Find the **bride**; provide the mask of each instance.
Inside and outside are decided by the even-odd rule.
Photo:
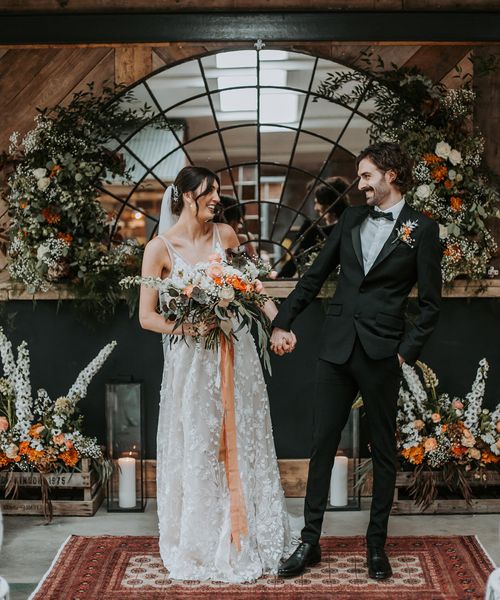
[[[240,330],[234,344],[234,400],[237,471],[226,474],[226,465],[218,459],[223,415],[218,351],[204,349],[204,344],[193,340],[192,335],[207,335],[210,325],[184,325],[181,331],[157,313],[158,291],[141,286],[139,321],[144,328],[164,335],[164,364],[157,438],[157,493],[161,557],[172,579],[213,580],[237,583],[255,580],[264,573],[276,573],[281,558],[289,551],[290,535],[288,518],[276,459],[267,393],[258,354],[249,330]],[[164,196],[158,236],[146,245],[141,275],[165,278],[178,269],[189,270],[215,253],[224,254],[225,249],[238,247],[239,241],[230,225],[212,223],[219,204],[219,180],[216,174],[203,167],[188,166],[182,169]],[[265,314],[272,320],[278,310],[270,300],[264,307]],[[241,494],[232,494],[233,485],[227,485],[229,474],[236,481]],[[184,334],[186,340],[171,344],[168,337]]]

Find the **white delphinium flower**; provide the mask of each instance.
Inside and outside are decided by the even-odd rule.
[[[104,347],[94,359],[81,371],[73,385],[66,396],[75,403],[85,397],[88,386],[95,375],[100,369],[116,345],[117,341],[112,341]]]
[[[22,342],[18,348],[17,362],[15,361],[11,343],[5,335],[2,328],[0,326],[0,354],[2,361],[5,376],[11,386],[15,398],[16,430],[19,434],[21,442],[29,439],[28,433],[33,416],[32,409],[31,388],[29,374],[30,362],[26,342]]]
[[[482,405],[485,388],[485,383],[489,367],[488,361],[485,358],[481,359],[471,391],[466,395],[466,408],[464,416],[464,423],[466,428],[475,436],[479,434],[479,416],[482,410]]]
[[[424,408],[427,398],[427,394],[414,368],[413,368],[405,363],[402,366],[403,375],[414,398],[414,402],[417,409],[420,414],[424,413]]]

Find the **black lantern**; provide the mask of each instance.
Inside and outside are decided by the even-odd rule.
[[[107,443],[108,456],[113,462],[113,473],[108,482],[107,497],[107,511],[112,512],[143,512],[146,505],[145,472],[145,429],[144,408],[142,388],[142,382],[130,380],[115,380],[106,384],[106,409]]]
[[[352,408],[348,422],[343,430],[332,473],[329,498],[326,510],[337,511],[356,510],[360,510],[360,486],[358,485],[359,476],[360,456],[359,447],[360,449],[359,430],[360,408]]]

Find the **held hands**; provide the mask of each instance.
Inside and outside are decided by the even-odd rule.
[[[297,341],[296,337],[292,331],[288,331],[275,327],[272,332],[270,340],[271,350],[279,356],[282,356],[283,354],[292,352],[295,348]]]

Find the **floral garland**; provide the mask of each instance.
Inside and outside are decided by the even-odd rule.
[[[484,139],[473,126],[473,111],[475,95],[470,82],[463,77],[461,89],[450,89],[427,78],[416,68],[387,68],[379,57],[374,76],[358,71],[349,71],[331,74],[320,85],[317,93],[331,101],[357,106],[359,102],[373,102],[376,110],[368,115],[371,122],[368,132],[372,142],[384,140],[399,142],[414,160],[413,176],[416,184],[405,196],[409,203],[439,223],[443,254],[442,269],[444,282],[448,284],[458,277],[477,279],[494,276],[499,273],[488,264],[498,248],[487,226],[487,218],[496,216],[500,202],[500,195],[490,184],[483,161]],[[367,53],[363,58],[367,65],[372,64],[373,58]]]
[[[137,271],[142,255],[142,248],[134,241],[116,242],[110,239],[111,224],[98,198],[100,180],[116,176],[126,177],[130,174],[119,156],[106,148],[115,137],[138,126],[147,116],[149,108],[136,109],[124,108],[118,103],[110,103],[118,91],[106,88],[100,96],[95,95],[91,84],[88,91],[76,93],[68,106],[57,106],[50,111],[45,109],[36,119],[36,126],[19,143],[19,136],[16,132],[11,135],[10,154],[16,158],[18,164],[10,178],[7,199],[11,221],[9,254],[10,258],[9,269],[11,278],[24,284],[30,293],[49,290],[56,283],[67,283],[81,296],[94,301],[94,312],[103,317],[123,295],[118,283],[122,277]],[[131,94],[123,94],[122,99],[131,100]]]
[[[417,503],[425,508],[431,504],[437,494],[436,481],[431,473],[427,478],[422,477],[424,470],[446,475],[448,481],[458,487],[466,499],[471,499],[471,489],[463,473],[472,472],[478,478],[486,478],[485,469],[489,466],[500,465],[500,405],[493,411],[482,407],[489,364],[482,358],[471,390],[464,399],[450,397],[445,393],[439,394],[437,390],[439,382],[434,372],[426,364],[416,361],[422,375],[423,383],[415,368],[406,364],[402,366],[404,376],[399,395],[397,422],[398,438],[398,449],[403,463],[415,468],[412,490]]]
[[[95,438],[84,436],[81,431],[82,419],[78,415],[77,403],[86,396],[89,383],[102,366],[116,345],[115,341],[107,344],[91,362],[81,372],[67,394],[52,401],[45,389],[39,389],[35,397],[32,394],[30,380],[30,359],[26,341],[21,342],[15,359],[11,344],[0,327],[0,356],[3,364],[4,376],[0,378],[0,471],[20,471],[45,473],[74,470],[83,458],[90,459],[101,480],[105,481],[111,472],[111,463],[104,457],[100,446]]]

